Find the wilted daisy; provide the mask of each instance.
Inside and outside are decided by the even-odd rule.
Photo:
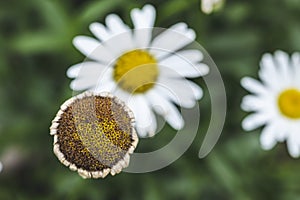
[[[122,168],[127,167],[129,163],[129,154],[133,152],[137,144],[138,140],[134,127],[134,121],[132,112],[117,98],[107,93],[95,94],[91,92],[86,92],[73,97],[65,102],[61,107],[53,121],[50,130],[50,134],[54,136],[53,150],[55,154],[61,162],[72,170],[77,172],[84,178],[104,178],[108,173],[115,174],[121,172]]]
[[[154,135],[157,127],[157,123],[153,110],[158,114],[163,116],[172,127],[178,130],[184,126],[184,122],[180,113],[177,109],[173,102],[182,107],[191,108],[202,95],[202,91],[200,87],[189,80],[184,78],[194,78],[207,74],[209,70],[207,65],[199,62],[203,60],[203,54],[197,49],[182,49],[194,41],[196,36],[194,31],[188,27],[184,22],[177,23],[153,38],[153,27],[155,19],[155,8],[149,4],[140,9],[133,9],[131,12],[131,17],[135,30],[131,30],[117,15],[113,14],[108,15],[105,20],[106,26],[99,23],[91,23],[90,29],[97,39],[86,36],[77,36],[73,41],[74,46],[85,55],[90,60],[71,66],[66,74],[71,78],[76,78],[71,83],[70,87],[74,90],[79,91],[85,90],[108,91],[121,98],[132,110],[135,116],[137,132],[142,137]]]
[[[259,75],[260,81],[247,77],[242,79],[241,83],[244,88],[253,93],[253,94],[244,97],[241,105],[242,109],[253,113],[244,119],[242,126],[245,130],[250,131],[264,125],[260,138],[261,145],[265,149],[270,149],[274,147],[277,142],[286,141],[289,153],[294,157],[299,157],[300,153],[300,136],[299,132],[300,128],[300,53],[295,53],[289,58],[288,54],[278,50],[274,55],[268,54],[263,55],[260,65]]]

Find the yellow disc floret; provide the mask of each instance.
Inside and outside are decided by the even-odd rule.
[[[118,58],[114,66],[114,72],[113,76],[115,81],[118,83],[119,87],[126,91],[130,93],[144,93],[153,87],[157,79],[159,71],[158,72],[157,62],[155,58],[150,54],[146,51],[142,50],[134,50],[124,54]]]
[[[283,115],[289,118],[294,119],[300,119],[300,91],[296,89],[292,88],[290,89],[285,90],[279,95],[278,100],[278,105],[280,110]]]

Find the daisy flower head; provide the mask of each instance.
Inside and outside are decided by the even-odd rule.
[[[105,91],[110,92],[124,101],[134,113],[138,135],[141,137],[147,137],[152,136],[156,133],[157,125],[156,117],[154,112],[160,115],[176,130],[182,129],[184,125],[184,121],[175,104],[182,107],[188,108],[192,108],[202,96],[202,89],[194,83],[186,78],[195,78],[207,74],[209,70],[208,66],[200,61],[204,59],[201,51],[197,49],[185,49],[194,42],[196,35],[194,31],[188,27],[186,23],[181,22],[161,31],[156,36],[154,33],[157,29],[153,27],[156,15],[156,9],[151,5],[146,5],[141,9],[133,9],[130,14],[133,23],[134,29],[130,29],[116,14],[111,14],[106,17],[105,24],[95,22],[90,25],[90,30],[96,38],[85,36],[76,36],[73,41],[74,46],[86,56],[88,60],[70,67],[67,72],[68,77],[74,78],[70,85],[71,89],[76,91],[93,90],[98,92]]]
[[[241,80],[242,87],[253,93],[244,97],[241,104],[242,109],[252,113],[243,120],[242,125],[243,129],[247,131],[253,130],[261,126],[264,126],[260,137],[260,141],[262,148],[268,150],[274,147],[276,143],[286,141],[289,154],[293,157],[300,157],[300,137],[299,133],[300,125],[300,53],[294,53],[291,57],[286,53],[282,51],[276,51],[273,56],[270,54],[263,55],[260,65],[259,73],[258,74],[261,81],[252,78],[246,77]]]
[[[77,171],[82,178],[104,178],[109,174],[114,175],[121,172],[123,168],[127,167],[129,163],[129,155],[132,154],[138,143],[138,139],[134,127],[134,118],[133,114],[125,104],[117,98],[108,93],[96,93],[87,91],[71,98],[63,103],[54,119],[50,128],[50,134],[54,136],[53,151],[61,163],[68,167],[73,171]]]

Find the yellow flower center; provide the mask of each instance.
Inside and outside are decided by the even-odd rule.
[[[280,110],[282,114],[289,118],[294,119],[300,119],[300,91],[294,88],[283,91],[279,96],[278,101],[278,105]]]
[[[158,72],[157,62],[155,58],[150,54],[146,51],[140,50],[134,50],[126,53],[119,57],[115,63],[113,76],[115,81],[118,83],[119,87],[128,92],[136,94],[139,93],[144,93],[153,87],[157,79],[159,71]]]

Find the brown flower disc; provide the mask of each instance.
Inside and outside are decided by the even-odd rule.
[[[90,92],[86,92],[73,97],[65,102],[61,107],[53,121],[50,130],[50,134],[54,136],[54,153],[63,164],[67,166],[72,170],[77,171],[83,178],[104,178],[109,172],[113,175],[120,172],[123,168],[128,166],[129,162],[129,154],[133,153],[136,147],[138,140],[134,127],[134,120],[133,113],[117,98],[108,93],[103,93],[97,94]]]

